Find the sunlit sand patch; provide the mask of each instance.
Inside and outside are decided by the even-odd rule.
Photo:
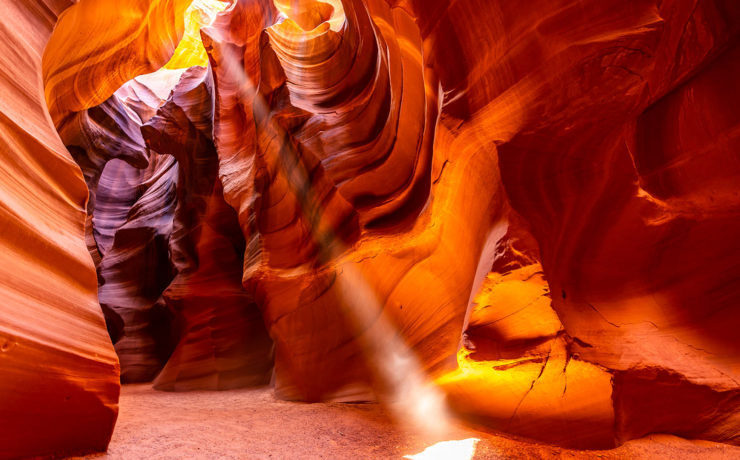
[[[472,459],[475,453],[477,444],[481,439],[476,438],[469,438],[461,440],[442,441],[430,446],[423,451],[417,454],[407,455],[403,457],[414,460],[467,460]]]

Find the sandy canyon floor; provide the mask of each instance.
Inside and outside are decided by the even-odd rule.
[[[401,458],[425,452],[432,455],[415,458],[468,458],[474,445],[473,459],[521,459],[596,458],[601,459],[664,458],[673,460],[695,458],[740,459],[740,447],[697,441],[691,441],[671,436],[656,435],[627,443],[619,448],[608,451],[579,451],[528,443],[501,436],[484,433],[459,426],[443,439],[427,439],[393,423],[385,410],[377,404],[310,404],[286,402],[275,399],[270,388],[248,389],[220,392],[167,393],[152,390],[149,384],[124,386],[121,393],[119,418],[107,453],[75,458],[82,459],[370,459]]]

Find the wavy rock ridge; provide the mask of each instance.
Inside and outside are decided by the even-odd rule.
[[[105,322],[95,295],[96,285],[94,266],[85,247],[85,203],[87,192],[82,175],[54,129],[43,98],[41,55],[59,14],[69,4],[65,2],[25,2],[3,1],[0,6],[3,16],[2,39],[0,43],[0,155],[0,303],[0,458],[10,458],[85,450],[104,450],[109,442],[118,412],[119,364],[105,329]]]

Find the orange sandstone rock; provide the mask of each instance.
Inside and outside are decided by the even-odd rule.
[[[48,107],[57,128],[61,128],[69,115],[101,104],[126,82],[140,75],[156,71],[170,60],[184,32],[184,14],[192,0],[123,0],[114,5],[93,0],[81,0],[65,11],[55,26],[53,34],[44,50],[43,67],[44,88]]]

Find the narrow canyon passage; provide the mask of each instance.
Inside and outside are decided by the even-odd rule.
[[[58,458],[75,455],[120,458],[565,458],[740,457],[740,114],[740,2],[731,0],[334,0],[0,0],[0,458]]]

